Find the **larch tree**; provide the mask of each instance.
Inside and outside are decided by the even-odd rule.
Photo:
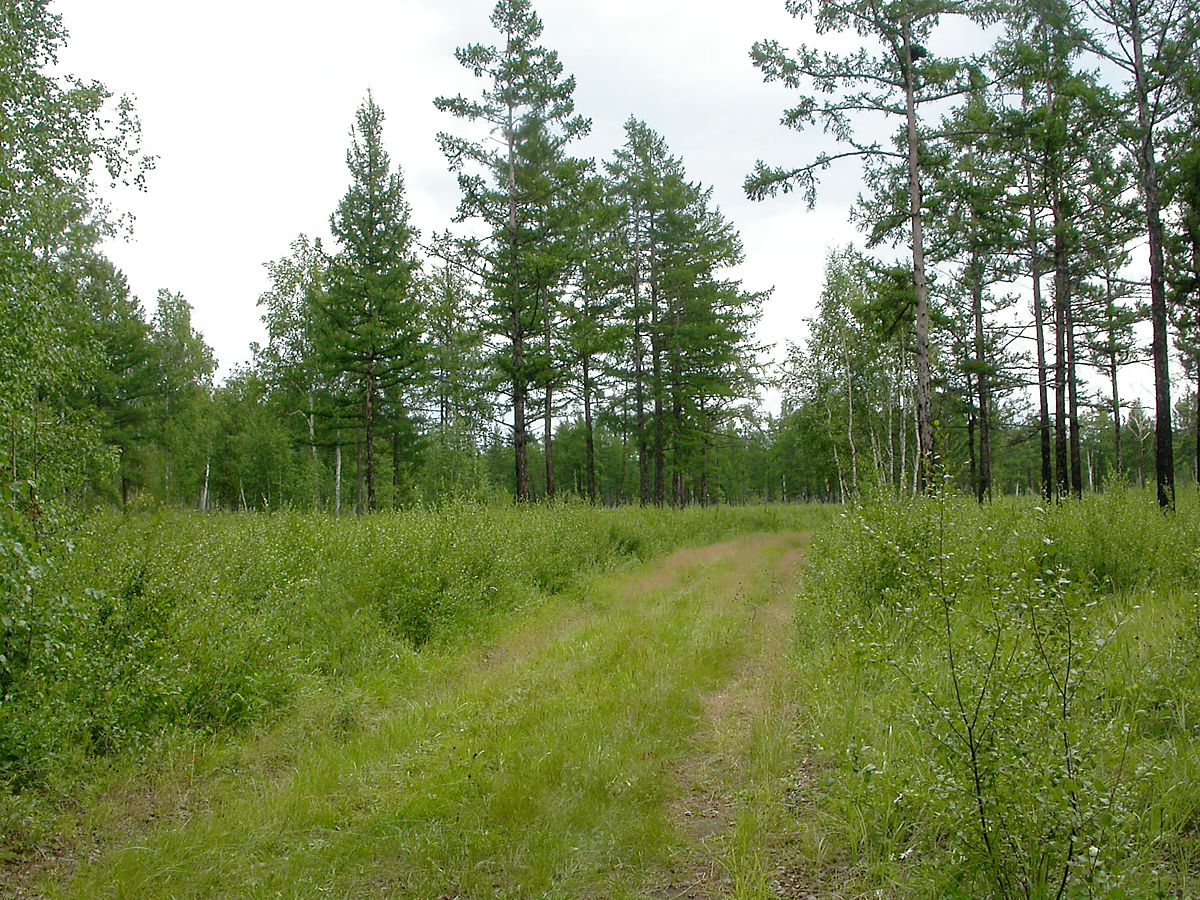
[[[924,213],[921,163],[926,138],[922,118],[922,108],[960,95],[970,87],[963,61],[931,55],[927,47],[942,18],[961,18],[973,11],[974,4],[960,0],[904,0],[884,5],[872,0],[788,0],[785,8],[795,17],[812,19],[818,34],[851,32],[868,44],[858,51],[841,55],[801,45],[791,52],[773,39],[755,43],[750,56],[768,82],[778,81],[802,94],[796,104],[783,114],[783,124],[798,131],[820,125],[846,148],[835,153],[822,152],[812,161],[799,167],[771,167],[760,161],[744,183],[747,196],[758,199],[799,189],[813,205],[819,173],[836,161],[849,158],[886,163],[901,162],[906,174],[907,220],[911,246],[915,304],[914,328],[919,448],[925,486],[931,485],[935,463],[930,360],[930,309],[925,257]],[[893,145],[856,136],[853,120],[872,115],[901,123]]]
[[[1018,181],[1018,173],[1000,135],[999,108],[981,85],[972,93],[967,103],[945,122],[941,130],[948,136],[930,151],[936,162],[928,167],[939,170],[929,178],[928,203],[931,222],[931,259],[957,265],[961,299],[965,301],[968,347],[963,367],[968,385],[968,443],[977,499],[981,502],[992,497],[992,442],[995,399],[1001,387],[1001,365],[990,319],[1002,303],[991,297],[991,285],[1012,276],[1008,262],[1018,251],[1013,236],[1020,233],[1019,206],[1011,189]]]
[[[436,98],[435,107],[467,123],[481,125],[487,134],[474,138],[443,133],[437,137],[462,190],[458,219],[482,221],[488,233],[480,240],[468,242],[465,249],[481,258],[489,298],[489,329],[503,344],[496,363],[511,389],[515,495],[519,502],[531,499],[528,458],[531,389],[545,380],[535,344],[545,333],[548,308],[555,299],[557,262],[546,257],[547,241],[552,241],[557,216],[553,206],[563,186],[578,170],[566,154],[567,145],[590,130],[590,121],[576,114],[574,104],[575,78],[566,75],[556,52],[539,45],[544,26],[528,0],[498,0],[490,21],[503,40],[496,46],[473,44],[456,50],[457,61],[486,84],[477,100],[461,96]]]
[[[1172,213],[1173,227],[1165,236],[1170,306],[1176,330],[1176,345],[1195,391],[1193,476],[1200,484],[1200,132],[1200,74],[1194,67],[1187,80],[1189,101],[1187,111],[1180,117],[1172,142],[1172,165],[1164,184]]]
[[[1087,38],[1090,51],[1119,70],[1125,82],[1122,117],[1116,132],[1136,164],[1149,252],[1150,302],[1155,393],[1155,475],[1157,499],[1162,508],[1174,508],[1174,457],[1168,344],[1169,330],[1164,239],[1161,150],[1169,126],[1188,109],[1189,97],[1179,73],[1188,71],[1200,49],[1200,12],[1185,0],[1083,0],[1098,26]]]
[[[418,265],[412,247],[415,237],[400,170],[393,171],[382,141],[383,112],[369,94],[357,113],[346,158],[353,182],[331,218],[331,227],[341,249],[330,261],[325,290],[317,295],[317,348],[326,377],[346,379],[354,399],[353,421],[360,430],[361,478],[365,491],[358,507],[370,512],[377,508],[375,445],[383,414],[382,399],[385,392],[398,388],[413,388],[420,382],[424,356],[420,326],[420,305],[413,279]]]

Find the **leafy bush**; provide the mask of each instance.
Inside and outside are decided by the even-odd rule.
[[[847,738],[836,795],[859,854],[886,870],[899,866],[926,892],[1007,897],[1092,895],[1140,889],[1163,874],[1162,847],[1196,809],[1195,799],[1179,797],[1180,768],[1194,767],[1200,673],[1195,666],[1199,511],[1188,501],[1174,517],[1162,514],[1147,493],[1121,489],[1048,509],[1029,501],[1005,500],[986,507],[950,493],[913,501],[882,497],[851,512],[819,539],[810,599],[830,609],[849,656],[844,668],[862,667],[857,690],[882,719],[861,724]]]

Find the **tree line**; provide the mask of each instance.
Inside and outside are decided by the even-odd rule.
[[[857,451],[869,437],[874,471],[886,482],[926,487],[947,464],[967,457],[967,478],[980,499],[992,496],[997,458],[1027,440],[1036,440],[1040,458],[1035,485],[1046,498],[1081,494],[1085,485],[1084,415],[1104,407],[1113,427],[1104,471],[1127,471],[1130,418],[1147,416],[1121,399],[1117,374],[1143,356],[1133,325],[1148,318],[1152,330],[1154,481],[1161,506],[1175,503],[1175,413],[1190,415],[1195,434],[1200,294],[1197,158],[1200,117],[1199,19],[1194,5],[1174,0],[1040,0],[1030,3],[821,0],[787,4],[792,15],[810,20],[819,34],[852,33],[862,46],[846,55],[763,40],[752,55],[767,81],[781,81],[800,95],[783,122],[798,131],[821,125],[838,146],[795,168],[758,164],[745,185],[752,198],[800,189],[812,204],[821,172],[845,158],[862,161],[866,189],[854,212],[870,247],[907,245],[911,257],[897,268],[883,268],[851,254],[834,258],[815,331],[824,337],[795,354],[789,370],[793,405],[816,400],[826,413],[828,432],[842,434],[850,468],[838,463],[839,482],[856,482]],[[974,55],[939,55],[930,48],[946,31],[961,36],[973,29],[989,47]],[[1173,410],[1168,346],[1172,336],[1193,388],[1183,410]],[[896,427],[913,427],[915,470],[895,466]],[[1134,250],[1144,254],[1149,284],[1127,275]],[[1087,368],[1108,384],[1106,398],[1087,396]]]
[[[872,253],[834,249],[807,340],[791,346],[781,374],[767,373],[753,335],[765,297],[727,275],[744,254],[737,231],[651,125],[630,117],[622,144],[600,161],[576,155],[592,124],[574,108],[575,81],[542,38],[542,22],[527,0],[499,0],[490,18],[494,41],[458,48],[456,58],[478,81],[477,93],[435,99],[447,122],[438,142],[461,190],[455,229],[424,237],[412,221],[402,170],[385,152],[383,111],[368,93],[349,130],[348,189],[330,217],[331,244],[301,233],[267,269],[270,288],[258,299],[267,335],[248,363],[216,384],[216,362],[181,295],[163,290],[150,317],[98,245],[126,225],[99,197],[105,182],[142,186],[150,168],[131,102],[54,70],[67,33],[45,0],[12,0],[2,15],[5,66],[0,249],[0,426],[10,498],[36,518],[49,502],[164,502],[208,509],[295,506],[362,511],[453,496],[511,495],[521,502],[570,494],[605,503],[677,504],[849,496],[871,483],[919,491],[943,473],[987,499],[998,489],[1076,495],[1116,473],[1153,481],[1164,506],[1174,500],[1177,446],[1199,432],[1194,386],[1172,407],[1169,340],[1193,383],[1200,372],[1200,163],[1196,11],[1168,0],[1097,0],[1019,4],[853,0],[787,4],[822,33],[853,31],[863,48],[843,55],[766,40],[752,48],[754,65],[800,94],[783,123],[798,130],[821,125],[840,145],[795,168],[758,165],[745,182],[751,198],[799,190],[813,203],[821,172],[849,156],[863,160],[863,195],[853,211]],[[972,21],[993,46],[973,56],[945,57],[928,49],[953,19]],[[1120,371],[1147,358],[1156,372],[1153,410],[1120,396]],[[783,410],[765,414],[758,394],[775,377]],[[1149,282],[1130,276],[1130,259],[1148,249]],[[1134,329],[1148,318],[1153,339],[1146,355]]]

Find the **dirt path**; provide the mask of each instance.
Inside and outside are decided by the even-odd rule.
[[[762,775],[755,731],[774,724],[773,732],[784,719],[780,690],[792,637],[794,606],[792,598],[798,568],[803,558],[804,544],[791,548],[777,561],[771,599],[752,609],[749,622],[750,635],[749,648],[733,676],[717,690],[704,696],[705,717],[694,752],[683,760],[677,773],[681,793],[672,804],[672,815],[689,840],[673,867],[671,882],[653,892],[657,897],[698,898],[747,893],[743,870],[746,860],[737,857],[736,839],[739,815],[743,815],[754,788]]]
[[[51,886],[54,893],[90,897],[288,896],[519,897],[769,896],[770,867],[764,819],[778,805],[778,758],[787,725],[780,706],[792,631],[792,593],[807,534],[754,535],[674,555],[619,575],[598,578],[578,599],[533,610],[490,645],[390,675],[371,689],[387,699],[368,715],[311,723],[303,745],[260,769],[252,765],[213,788],[190,817],[149,824],[79,870],[71,884]]]

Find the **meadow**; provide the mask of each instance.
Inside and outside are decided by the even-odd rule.
[[[375,670],[386,669],[429,647],[476,643],[504,615],[539,604],[597,572],[666,554],[685,544],[708,544],[740,532],[785,529],[805,511],[780,507],[609,510],[567,504],[530,509],[464,504],[340,519],[313,513],[199,515],[175,510],[133,513],[104,512],[38,539],[27,523],[10,516],[3,532],[4,643],[0,650],[0,846],[10,855],[44,840],[55,810],[77,804],[82,789],[165,753],[170,746],[239,732],[277,716],[306,697],[329,693]]]
[[[19,896],[180,896],[1177,897],[1199,891],[1200,506],[1192,496],[1164,515],[1146,492],[1116,486],[1082,500],[1047,506],[1025,497],[981,505],[952,492],[915,500],[880,495],[846,507],[793,505],[682,510],[459,506],[340,519],[301,513],[198,515],[171,511],[97,515],[28,551],[13,528],[6,533],[7,634],[3,728],[3,891]]]
[[[800,835],[793,846],[794,858],[821,894],[859,896],[877,889],[894,896],[1101,897],[1195,896],[1200,889],[1200,769],[1200,508],[1194,496],[1181,497],[1177,514],[1162,514],[1147,492],[1118,487],[1057,506],[1009,498],[984,506],[952,493],[922,501],[875,500],[848,512],[820,536],[800,602],[794,704],[799,711],[792,792]]]

